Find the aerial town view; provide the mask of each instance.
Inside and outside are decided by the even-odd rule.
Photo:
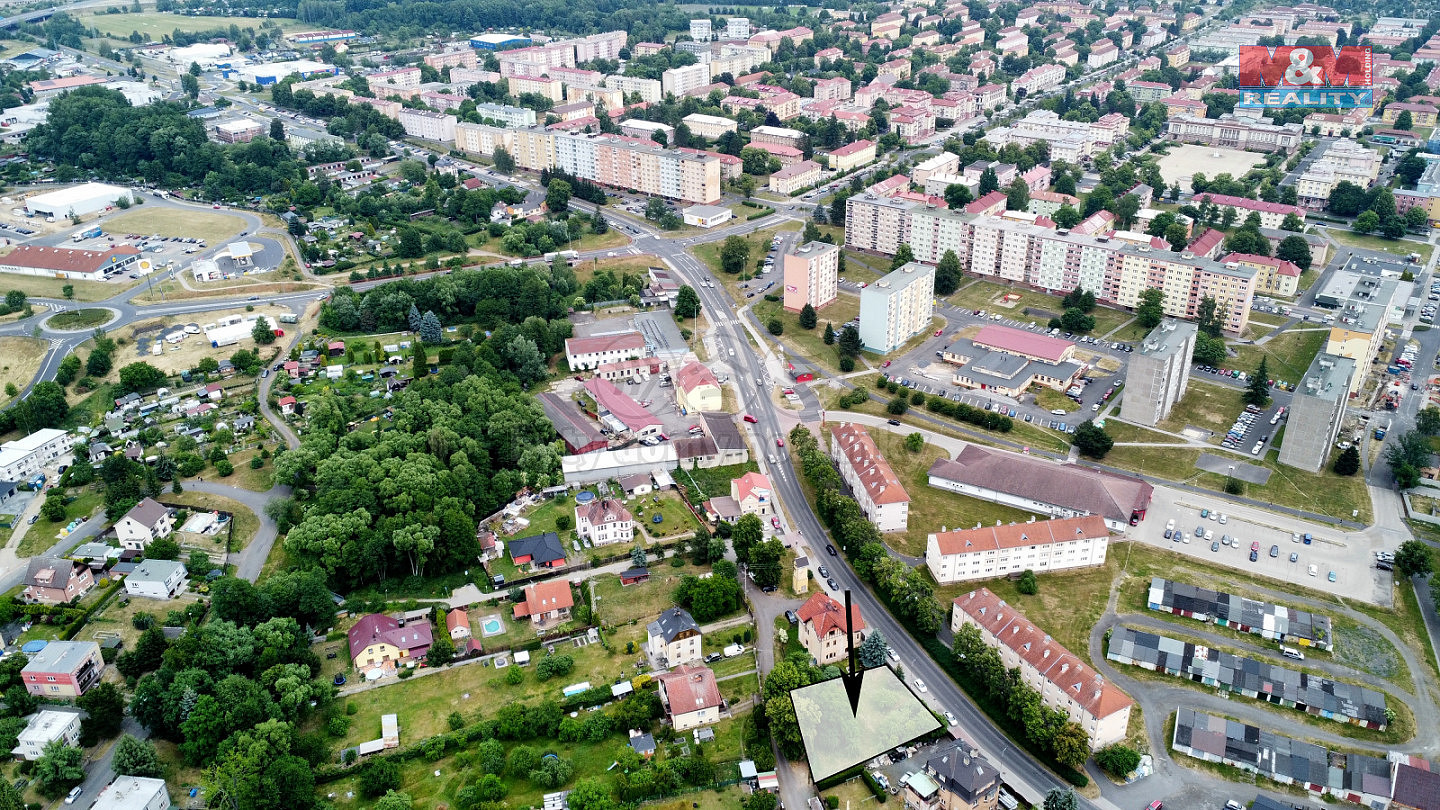
[[[1285,0],[828,0],[775,6],[620,0],[255,0],[16,0],[0,6],[0,745],[0,810],[1185,810],[1440,810],[1440,520],[1440,6],[1416,0],[1281,4]]]

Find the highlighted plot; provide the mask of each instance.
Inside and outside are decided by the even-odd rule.
[[[843,679],[837,678],[794,690],[791,696],[814,780],[818,782],[940,728],[941,724],[917,697],[886,666],[864,671],[856,709],[853,714]]]

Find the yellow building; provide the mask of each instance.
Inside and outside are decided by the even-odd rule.
[[[876,146],[874,142],[867,140],[860,140],[834,150],[828,156],[830,169],[839,172],[845,172],[874,162],[876,158]]]

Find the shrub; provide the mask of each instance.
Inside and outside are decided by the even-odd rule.
[[[1038,593],[1038,584],[1036,576],[1033,570],[1028,569],[1022,572],[1017,582],[1016,588],[1021,594],[1032,595]]]
[[[1103,747],[1095,752],[1094,757],[1097,765],[1113,776],[1123,777],[1133,771],[1139,764],[1141,756],[1137,751],[1125,745],[1117,743]]]

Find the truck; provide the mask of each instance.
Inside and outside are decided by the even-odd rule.
[[[299,316],[293,313],[284,313],[279,315],[277,319],[279,323],[287,323],[291,324],[298,323]]]
[[[1388,420],[1385,424],[1376,426],[1373,433],[1374,440],[1384,440],[1389,428],[1389,423]]]
[[[84,231],[78,232],[72,235],[72,242],[79,242],[87,239],[99,237],[103,235],[102,229],[98,227],[93,227]]]

